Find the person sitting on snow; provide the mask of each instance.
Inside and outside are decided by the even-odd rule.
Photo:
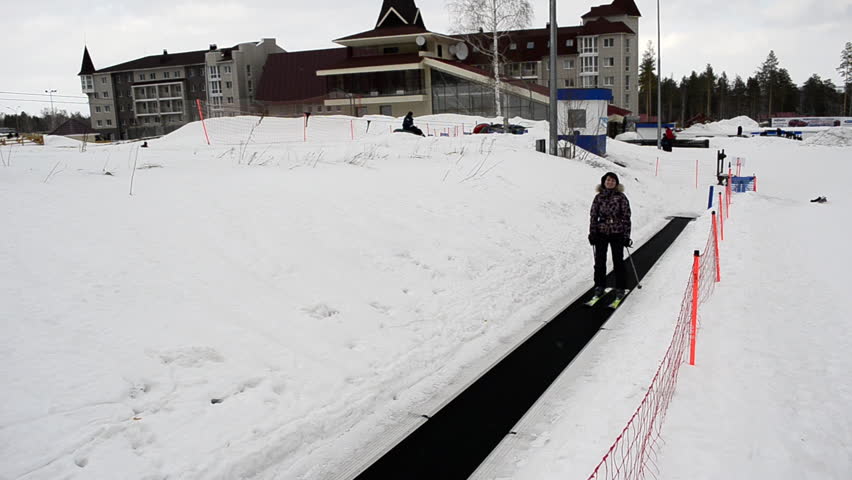
[[[415,126],[414,127],[413,112],[409,111],[405,117],[403,121],[402,130],[411,133],[422,136],[424,136],[422,130]]]

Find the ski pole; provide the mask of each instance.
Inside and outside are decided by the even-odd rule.
[[[626,248],[628,252],[628,257],[630,261],[637,283],[637,288],[640,289],[642,288],[635,266],[635,264],[632,258],[632,254],[630,251],[630,246],[626,247]]]

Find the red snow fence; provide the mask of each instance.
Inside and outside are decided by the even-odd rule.
[[[654,460],[661,437],[661,429],[670,403],[674,395],[681,366],[686,362],[695,366],[697,337],[700,305],[707,301],[721,278],[719,256],[719,231],[716,212],[714,210],[710,230],[703,254],[696,250],[693,255],[691,272],[684,294],[674,333],[669,346],[642,400],[632,416],[590,476],[588,480],[624,480],[643,479],[654,466]],[[723,206],[720,198],[720,208]]]

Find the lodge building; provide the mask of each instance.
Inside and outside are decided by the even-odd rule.
[[[288,52],[277,46],[273,38],[219,50],[214,44],[208,50],[151,56],[96,71],[86,48],[80,75],[84,93],[89,95],[93,127],[109,138],[136,138],[146,135],[163,134],[198,118],[196,100],[204,101],[206,115],[215,116],[261,113],[272,115],[380,114],[399,117],[411,110],[416,115],[451,113],[495,117],[493,75],[488,56],[480,51],[490,34],[483,32],[456,36],[429,31],[414,0],[384,0],[373,29],[335,39],[338,48]],[[640,13],[633,0],[613,0],[611,4],[592,7],[582,18],[582,25],[557,28],[557,80],[559,88],[606,88],[612,91],[611,106],[622,114],[638,111],[638,30]],[[504,115],[536,119],[546,119],[549,100],[549,27],[508,32],[497,45],[504,58],[501,74]]]

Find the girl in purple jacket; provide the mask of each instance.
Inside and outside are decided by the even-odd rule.
[[[631,214],[630,205],[616,174],[608,171],[601,179],[601,184],[596,187],[597,193],[591,207],[590,218],[589,243],[594,246],[595,254],[594,276],[595,286],[594,296],[603,295],[605,286],[607,249],[611,248],[616,280],[616,298],[623,298],[626,292],[627,281],[622,248],[632,246],[631,234]]]

